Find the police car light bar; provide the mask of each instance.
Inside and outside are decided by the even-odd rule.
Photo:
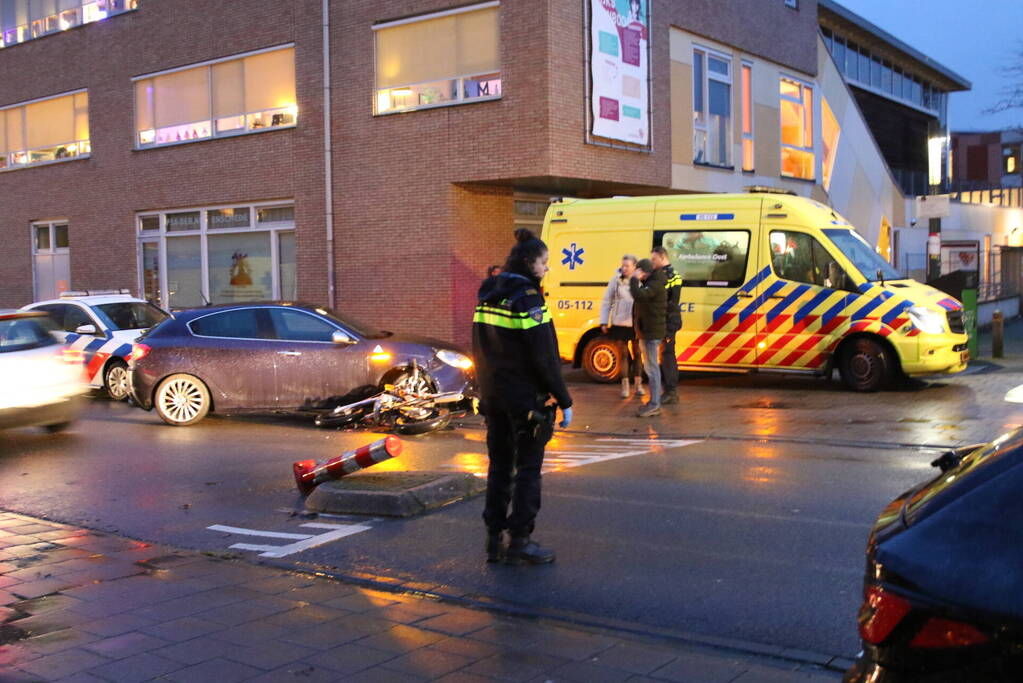
[[[132,290],[125,288],[121,288],[119,289],[93,290],[83,290],[67,291],[60,293],[59,298],[68,298],[85,296],[108,295],[114,295],[119,294],[130,295]]]

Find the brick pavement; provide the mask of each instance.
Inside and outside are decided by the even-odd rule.
[[[740,683],[838,680],[838,673],[778,659],[758,658],[727,650],[652,640],[469,609],[415,596],[363,589],[324,578],[140,542],[7,512],[0,512],[0,683],[47,681],[99,682],[172,681],[229,683],[235,681],[453,681],[684,681],[688,683]]]

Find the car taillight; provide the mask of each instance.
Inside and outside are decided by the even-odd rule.
[[[131,361],[136,362],[144,358],[150,353],[151,349],[148,345],[141,343],[136,343],[132,345],[132,350],[130,358]]]
[[[874,645],[879,644],[885,640],[902,620],[911,611],[911,606],[908,600],[896,594],[886,591],[879,586],[874,585],[868,588],[864,602],[859,612],[858,618],[860,635],[863,640]]]
[[[83,352],[79,349],[66,348],[61,349],[60,354],[61,359],[65,362],[72,365],[82,365],[84,358]]]
[[[962,647],[981,644],[988,641],[989,637],[969,623],[941,618],[933,617],[927,621],[910,642],[910,647],[929,648],[939,648]]]

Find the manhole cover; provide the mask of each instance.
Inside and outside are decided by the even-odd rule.
[[[332,488],[346,490],[386,491],[400,491],[419,487],[449,476],[450,473],[416,472],[389,472],[385,473],[361,474],[346,477],[326,484]]]

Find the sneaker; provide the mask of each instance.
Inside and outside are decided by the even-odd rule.
[[[638,417],[650,417],[660,415],[661,411],[659,405],[653,405],[648,403],[636,413]]]
[[[661,402],[662,405],[667,404],[677,404],[679,400],[676,392],[670,391],[663,394],[662,393]]]
[[[647,392],[642,383],[641,379],[637,378],[635,382],[636,389],[636,393],[641,396],[646,396]]]
[[[631,396],[630,385],[630,381],[627,377],[621,379],[621,397],[625,399],[629,398]]]
[[[527,537],[512,537],[505,556],[505,563],[510,565],[535,564],[546,564],[554,562],[556,556],[553,551],[540,545]]]

